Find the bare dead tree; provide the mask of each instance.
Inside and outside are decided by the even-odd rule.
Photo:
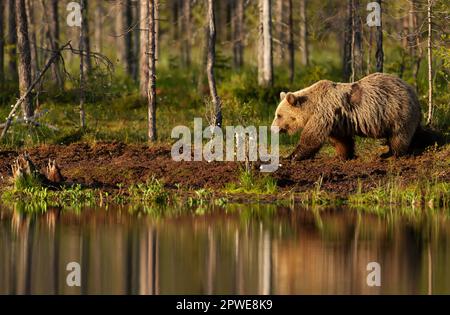
[[[383,24],[382,19],[383,21],[382,12],[382,0],[377,0],[378,5],[379,3],[380,11],[380,25],[376,27],[376,52],[375,56],[376,60],[376,71],[379,72],[383,72],[384,57],[383,44]]]
[[[31,56],[29,39],[28,34],[28,27],[26,11],[25,0],[15,0],[17,35],[18,64],[19,86],[20,94],[23,95],[27,92],[32,82],[31,69]],[[24,100],[22,104],[22,110],[25,120],[33,116],[34,110],[31,95],[28,95]]]
[[[216,85],[214,73],[215,57],[216,28],[215,25],[214,0],[208,0],[207,16],[208,26],[208,44],[207,65],[206,69],[208,80],[211,97],[213,103],[215,108],[215,125],[222,128],[222,114],[221,101],[218,95]]]
[[[156,141],[157,136],[156,131],[156,65],[155,67],[156,59],[156,42],[155,19],[155,11],[159,9],[157,7],[155,4],[155,0],[149,0],[149,17],[148,21],[149,37],[149,73],[148,100],[148,140],[152,142]]]

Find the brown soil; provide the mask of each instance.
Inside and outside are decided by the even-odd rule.
[[[144,182],[154,176],[162,181],[170,188],[175,188],[178,183],[182,188],[193,189],[203,188],[220,189],[230,182],[238,181],[240,164],[231,162],[176,162],[171,159],[169,145],[159,145],[150,148],[144,145],[129,145],[121,143],[102,143],[94,144],[76,143],[67,146],[47,145],[27,150],[37,167],[44,169],[49,158],[56,159],[67,182],[80,184],[90,187],[102,188],[107,190],[117,188],[117,184],[127,185]],[[346,195],[356,190],[360,184],[364,190],[376,187],[388,179],[388,174],[399,174],[405,183],[411,182],[424,177],[431,177],[450,182],[450,149],[440,151],[425,153],[416,157],[406,157],[398,159],[383,159],[373,156],[344,162],[332,157],[324,156],[311,160],[298,162],[281,161],[281,166],[272,176],[276,179],[281,190],[304,191],[315,187],[321,177],[321,188],[339,195]],[[21,151],[0,151],[0,186],[4,186],[11,175],[10,164]]]

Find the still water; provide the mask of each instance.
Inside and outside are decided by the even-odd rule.
[[[212,211],[200,214],[148,215],[125,208],[72,210],[50,209],[41,214],[28,214],[18,209],[0,208],[0,294],[252,294],[450,294],[450,219],[444,211],[419,212],[405,217],[394,209],[381,216],[352,209],[311,210],[282,208],[268,205],[228,205],[226,210]],[[81,265],[81,287],[70,287],[65,283],[69,272],[65,269],[71,261]],[[381,268],[381,286],[367,286],[367,264],[371,262],[378,262]]]

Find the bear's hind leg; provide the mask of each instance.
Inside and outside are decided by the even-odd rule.
[[[355,143],[353,137],[349,136],[345,137],[337,136],[330,136],[330,140],[331,144],[335,147],[337,157],[338,157],[343,160],[347,160],[352,159],[355,157]]]
[[[404,155],[408,152],[409,146],[409,139],[405,139],[404,135],[400,135],[396,134],[398,135],[393,135],[389,140],[389,147],[390,149],[388,153],[392,153],[395,157],[399,157]]]

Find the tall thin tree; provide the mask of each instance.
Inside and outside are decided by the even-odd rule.
[[[16,16],[16,5],[15,0],[8,0],[8,9],[9,13],[8,18],[8,35],[7,42],[8,66],[8,71],[10,74],[12,80],[16,80],[18,78],[17,57],[17,39]]]
[[[86,126],[86,118],[84,106],[85,102],[85,84],[86,76],[90,71],[90,60],[89,55],[90,53],[89,48],[88,29],[87,0],[81,0],[80,5],[81,15],[82,19],[81,23],[79,43],[80,57],[80,95],[79,106],[80,122],[80,126],[83,130]]]
[[[149,7],[148,11],[149,15],[148,21],[149,37],[149,76],[148,83],[149,81],[148,92],[148,141],[153,142],[157,139],[156,128],[156,64],[156,36],[157,36],[155,28],[155,12],[158,8],[155,4],[155,0],[149,0]]]
[[[434,109],[433,111],[433,70],[432,65],[433,61],[432,48],[432,39],[433,41],[432,33],[433,29],[432,28],[433,19],[432,18],[434,0],[428,0],[427,5],[427,20],[428,28],[427,45],[428,67],[428,110],[427,125],[431,125],[432,123]]]
[[[17,41],[18,63],[19,88],[21,96],[25,94],[29,88],[32,82],[31,71],[31,56],[29,39],[28,34],[28,28],[26,11],[25,0],[15,0],[15,4],[17,32]],[[22,103],[22,110],[25,121],[29,120],[34,115],[34,111],[31,94],[30,93]]]
[[[260,19],[259,30],[258,69],[258,84],[261,86],[272,86],[273,82],[273,60],[272,37],[272,27],[271,0],[259,0],[259,13]]]
[[[382,0],[377,0],[378,5],[379,3],[380,13],[380,19],[379,21],[380,25],[376,27],[376,52],[375,56],[376,60],[376,71],[379,72],[383,72],[384,57],[383,44],[383,24],[382,19],[383,21],[382,10]]]
[[[309,63],[308,37],[307,20],[307,16],[306,12],[307,6],[307,0],[300,0],[300,31],[299,44],[301,56],[301,64],[304,65],[308,65]]]
[[[222,112],[221,101],[218,95],[216,85],[215,77],[214,73],[215,57],[216,27],[215,24],[214,0],[208,0],[207,16],[208,26],[208,39],[207,65],[206,69],[208,80],[210,92],[212,100],[215,110],[215,122],[214,122],[216,126],[222,127]]]
[[[245,9],[244,0],[234,0],[234,12],[232,20],[233,24],[233,33],[234,37],[233,42],[233,64],[235,69],[238,69],[242,68],[244,62],[243,57],[243,53],[244,46],[243,42],[244,38],[244,11]]]
[[[191,0],[182,1],[182,7],[181,20],[182,34],[182,65],[185,67],[189,67],[191,63],[191,46],[192,32],[191,27],[192,29],[191,20]]]
[[[31,65],[32,81],[36,76],[38,71],[39,65],[37,45],[36,29],[35,22],[34,12],[35,12],[34,2],[29,1],[31,0],[26,0],[25,2],[27,18],[28,28],[29,39],[30,43],[31,59]]]
[[[2,87],[5,79],[4,76],[4,26],[4,18],[5,12],[4,7],[4,3],[2,0],[0,3],[0,87]]]
[[[140,16],[140,41],[139,64],[139,75],[140,91],[140,95],[142,99],[146,99],[148,95],[147,95],[149,72],[149,60],[148,56],[149,44],[148,23],[149,9],[149,0],[140,0],[140,6],[139,10]]]
[[[288,54],[289,58],[289,74],[290,82],[293,83],[295,74],[295,55],[294,36],[293,27],[294,29],[293,16],[293,7],[292,0],[287,0],[287,9],[288,17],[287,30],[288,28],[287,37]]]

